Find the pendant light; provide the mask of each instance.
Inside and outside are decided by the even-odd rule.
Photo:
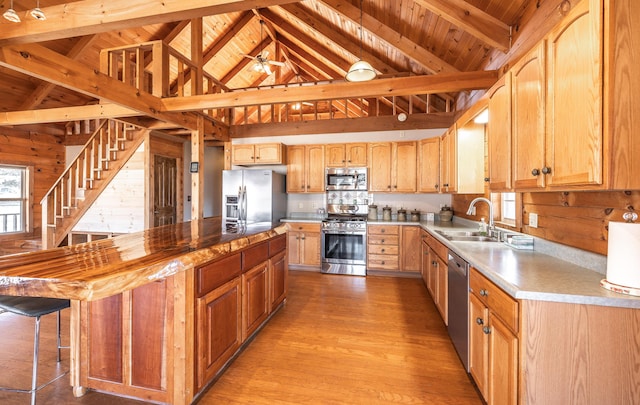
[[[13,8],[13,0],[11,0],[9,9],[3,13],[3,17],[8,20],[12,22],[18,23],[21,22],[21,19]]]
[[[46,16],[39,6],[39,0],[37,0],[36,8],[32,10],[31,11],[30,13],[33,18],[37,20],[43,21],[46,20]]]
[[[375,78],[377,74],[371,65],[371,64],[363,60],[362,61],[363,45],[363,0],[361,0],[360,3],[360,59],[351,66],[347,73],[345,77],[346,80],[352,82],[360,82],[369,81]]]

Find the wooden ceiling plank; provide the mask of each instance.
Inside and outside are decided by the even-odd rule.
[[[243,57],[238,64],[232,67],[230,71],[226,73],[224,77],[219,80],[226,85],[233,77],[241,72],[248,64],[252,62],[252,59]],[[268,36],[267,36],[255,47],[247,54],[254,57],[261,53],[268,45],[272,43],[272,39]]]
[[[510,43],[510,27],[498,19],[483,11],[463,0],[413,0],[418,4],[423,7],[436,14],[489,45],[505,52],[509,49]]]
[[[186,115],[161,112],[161,99],[145,92],[137,91],[134,87],[121,82],[51,50],[37,44],[24,44],[20,45],[10,45],[0,48],[0,66],[29,75],[101,100],[107,100],[134,109],[145,115],[184,126],[191,129],[196,125],[195,119]]]
[[[300,58],[305,60],[309,64],[315,67],[315,70],[323,73],[326,77],[331,79],[342,78],[346,72],[343,67],[339,67],[339,70],[327,64],[326,61],[329,61],[329,58],[322,59],[308,52],[295,42],[285,37],[281,36],[278,39],[279,42]],[[347,62],[342,61],[343,64]]]
[[[250,11],[245,11],[233,22],[225,32],[209,45],[209,46],[204,52],[204,63],[205,65],[223,48],[250,22],[253,18],[253,13]]]
[[[27,18],[19,24],[5,24],[0,32],[0,46],[19,43],[40,42],[138,27],[148,25],[186,20],[205,16],[249,10],[259,7],[266,7],[299,1],[299,0],[166,0],[160,2],[143,0],[84,0],[41,8],[48,18],[42,21]]]
[[[420,45],[412,41],[394,29],[384,24],[367,14],[362,14],[362,25],[374,36],[395,47],[403,54],[421,65],[432,74],[441,73],[449,73],[458,72],[459,70]],[[339,0],[321,0],[321,2],[350,20],[355,24],[360,25],[360,9],[347,1]]]
[[[378,79],[373,81],[360,83],[343,82],[320,85],[256,90],[250,90],[239,92],[182,97],[168,98],[161,100],[164,107],[162,111],[192,111],[216,108],[228,108],[249,105],[281,103],[312,100],[340,99],[346,94],[354,98],[402,95],[456,92],[475,89],[487,89],[495,83],[498,77],[497,71],[479,71],[471,72],[450,73],[435,75],[426,75],[384,79]]]

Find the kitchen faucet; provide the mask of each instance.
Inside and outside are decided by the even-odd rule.
[[[488,204],[489,210],[488,234],[490,237],[494,235],[493,234],[495,228],[493,216],[493,206],[492,202],[488,199],[483,197],[478,197],[472,200],[466,213],[468,215],[473,215],[473,209],[476,203],[480,201],[486,202]]]

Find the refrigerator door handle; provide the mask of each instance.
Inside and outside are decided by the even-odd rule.
[[[242,200],[243,208],[243,221],[245,224],[246,225],[248,210],[248,202],[246,186],[243,186],[243,196]]]

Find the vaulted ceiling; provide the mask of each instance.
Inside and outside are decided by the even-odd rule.
[[[92,70],[100,70],[100,51],[104,49],[161,40],[185,56],[192,55],[192,19],[202,18],[202,54],[204,71],[219,80],[229,91],[257,87],[273,87],[295,83],[312,83],[317,86],[342,82],[350,65],[360,58],[369,61],[377,71],[379,81],[387,78],[457,74],[497,69],[524,49],[519,49],[516,32],[521,31],[524,23],[543,20],[544,16],[534,15],[542,0],[310,0],[298,1],[276,0],[253,1],[225,0],[167,0],[163,1],[137,0],[88,0],[78,1],[40,0],[40,7],[48,17],[45,21],[36,21],[28,12],[36,6],[36,0],[15,0],[12,5],[22,20],[19,24],[0,18],[0,55],[10,47],[36,43]],[[12,112],[92,105],[102,101],[99,92],[79,91],[72,85],[61,85],[60,81],[78,82],[85,79],[65,77],[65,72],[59,72],[62,79],[52,81],[15,64],[7,57],[0,57],[0,112]],[[428,102],[434,111],[449,111],[463,88],[441,86],[441,91]],[[254,61],[244,55],[265,55],[283,65],[272,65],[273,74],[269,75],[251,69]],[[9,8],[9,0],[0,0],[0,14]],[[559,0],[547,0],[546,10],[553,10]]]

